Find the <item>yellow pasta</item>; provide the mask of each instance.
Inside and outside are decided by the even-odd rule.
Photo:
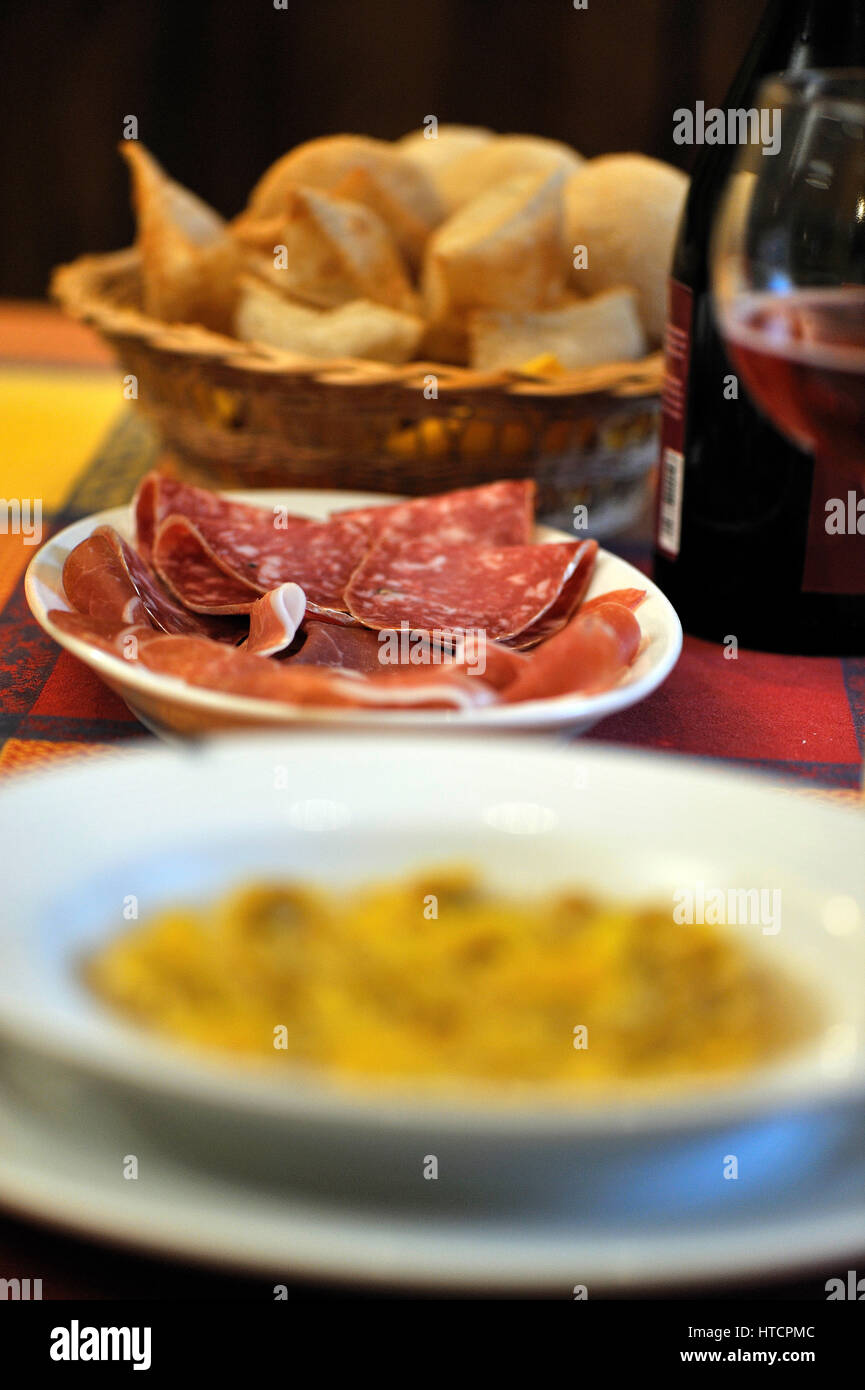
[[[307,1066],[357,1081],[552,1085],[579,1092],[602,1086],[732,1074],[769,1060],[805,1032],[810,1012],[788,981],[777,978],[739,940],[715,925],[676,925],[667,906],[625,906],[576,892],[522,899],[491,892],[465,869],[435,869],[413,877],[335,894],[285,882],[244,887],[211,906],[171,908],[104,947],[85,967],[92,989],[122,1012],[178,1042]]]

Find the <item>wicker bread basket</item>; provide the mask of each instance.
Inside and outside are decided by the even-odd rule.
[[[131,249],[82,259],[54,271],[52,293],[70,315],[93,326],[114,347],[124,374],[135,376],[138,403],[155,421],[165,444],[188,475],[234,487],[314,487],[424,494],[506,477],[534,476],[538,485],[538,511],[545,520],[567,525],[578,503],[588,507],[590,529],[599,534],[626,523],[641,507],[653,461],[662,366],[660,352],[635,363],[622,363],[542,377],[511,371],[486,372],[420,361],[397,366],[356,359],[327,361],[299,358],[261,344],[249,345],[194,325],[163,323],[142,313],[138,253]]]

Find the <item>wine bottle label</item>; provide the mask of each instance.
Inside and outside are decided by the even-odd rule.
[[[836,465],[818,456],[815,460],[802,587],[804,592],[855,595],[865,594],[865,493],[856,478],[851,478]]]
[[[689,287],[671,278],[668,285],[668,314],[665,343],[665,372],[662,401],[656,531],[656,548],[674,560],[679,554],[684,484],[684,453],[688,372],[690,363],[693,294]]]

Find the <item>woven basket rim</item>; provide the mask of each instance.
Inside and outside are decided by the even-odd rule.
[[[108,339],[136,339],[157,350],[209,360],[266,376],[302,377],[323,385],[364,388],[391,384],[413,390],[424,389],[428,375],[435,375],[438,390],[526,397],[561,397],[600,394],[624,399],[655,398],[660,394],[663,376],[663,352],[656,352],[636,362],[621,362],[572,370],[555,376],[529,375],[513,370],[482,371],[450,364],[415,360],[400,366],[355,358],[325,360],[298,356],[261,343],[249,344],[194,324],[167,324],[136,308],[117,304],[108,292],[108,283],[119,275],[135,272],[140,264],[138,249],[133,246],[119,251],[85,255],[52,271],[50,294],[71,317],[89,324]]]

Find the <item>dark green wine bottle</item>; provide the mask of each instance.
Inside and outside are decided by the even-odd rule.
[[[672,264],[654,574],[677,610],[687,631],[717,642],[734,635],[742,646],[793,653],[858,654],[865,652],[865,593],[808,592],[803,586],[814,468],[812,459],[785,439],[751,403],[742,385],[735,400],[725,397],[724,380],[734,374],[718,332],[709,287],[709,249],[714,219],[738,149],[736,145],[704,145],[696,163]],[[865,0],[770,0],[746,58],[723,105],[724,110],[753,108],[760,82],[770,73],[816,68],[865,68]]]

